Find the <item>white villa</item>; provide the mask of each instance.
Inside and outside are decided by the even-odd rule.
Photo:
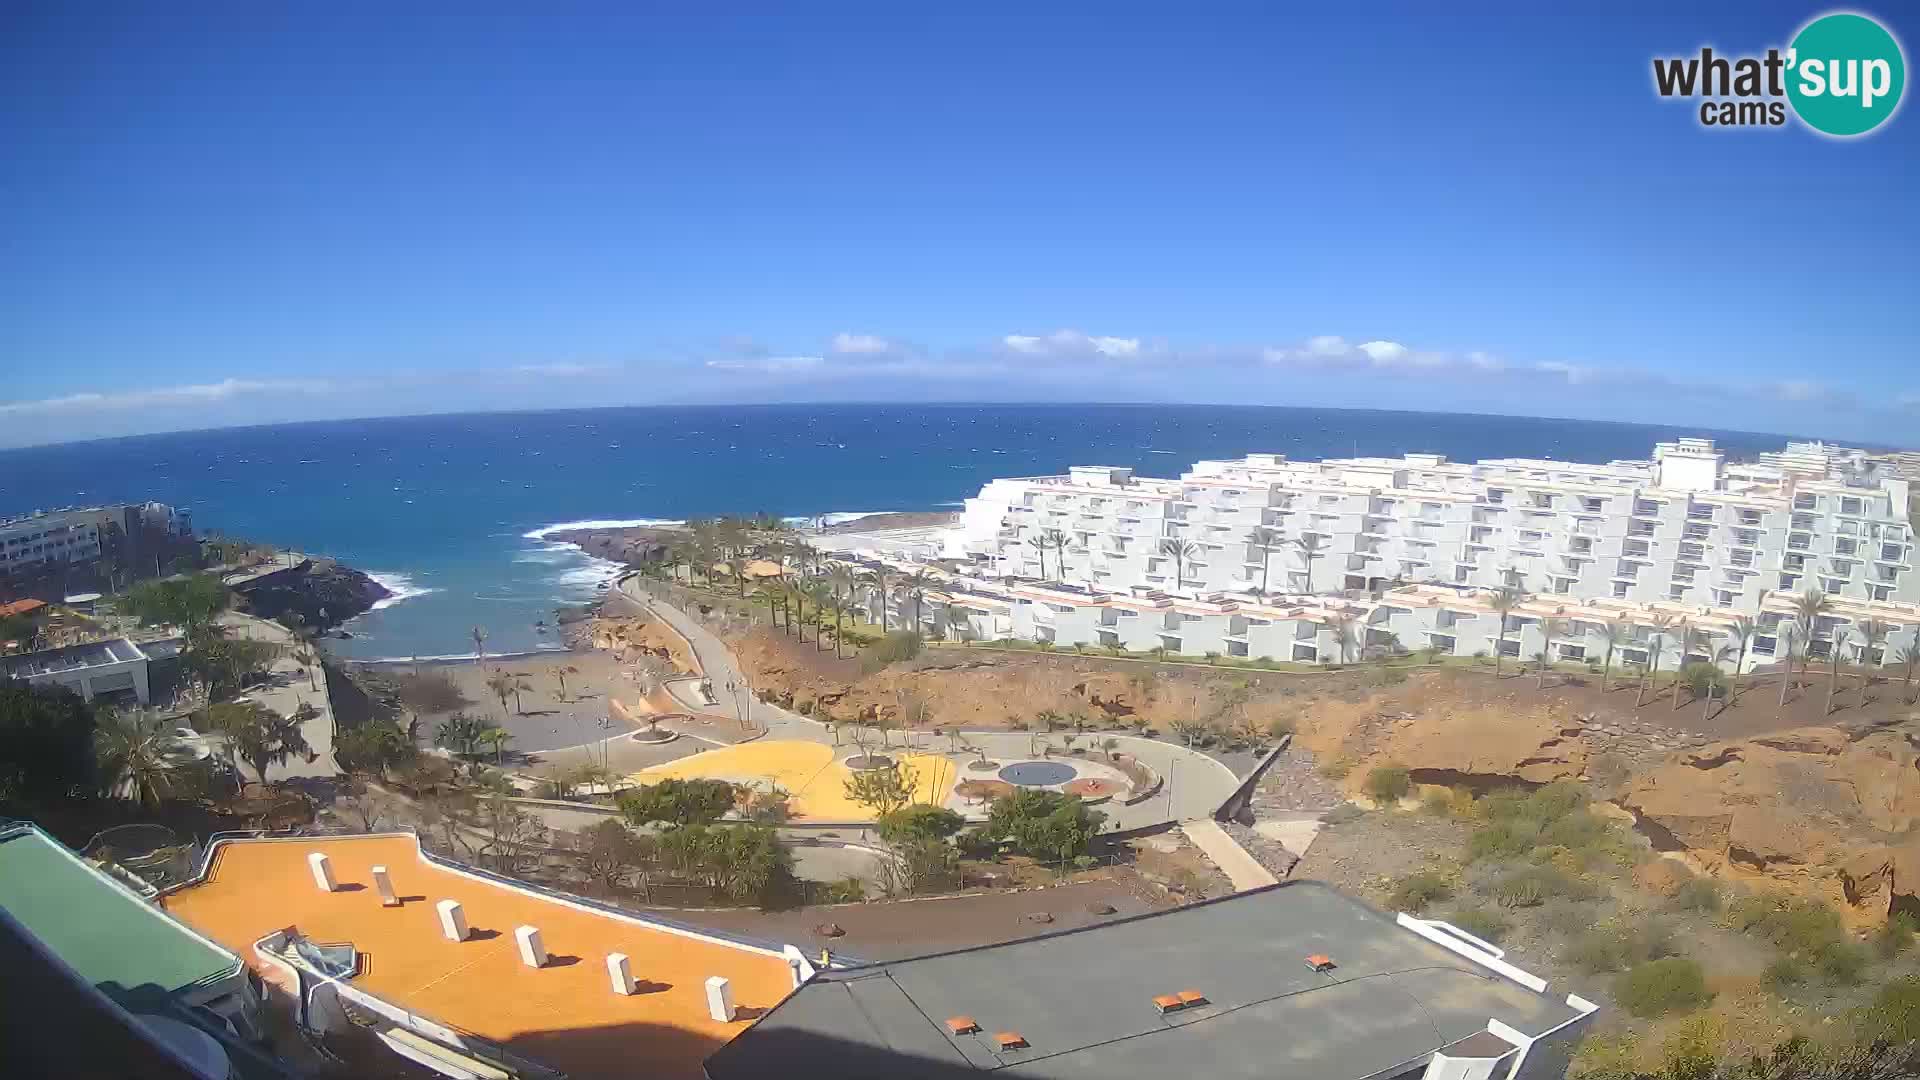
[[[1903,645],[1920,647],[1920,585],[1913,573],[1908,479],[1898,467],[1858,450],[1796,442],[1749,463],[1729,463],[1709,439],[1657,444],[1650,460],[1589,464],[1521,458],[1458,464],[1432,454],[1295,462],[1273,453],[1197,463],[1179,479],[1144,478],[1120,467],[1073,467],[1066,475],[993,480],[967,502],[959,523],[940,538],[944,557],[961,561],[959,573],[939,574],[918,605],[928,633],[1307,662],[1349,662],[1380,648],[1581,660],[1600,657],[1610,621],[1627,629],[1614,661],[1670,667],[1701,659],[1749,668],[1772,659],[1801,594],[1818,589],[1831,600],[1799,648],[1821,658],[1839,639],[1845,659],[1890,663]],[[1529,598],[1508,616],[1505,635],[1488,602],[1502,585],[1521,589]],[[1755,625],[1745,649],[1728,649],[1728,634],[1744,618]],[[895,597],[887,609],[906,620],[915,607]],[[878,608],[877,586],[869,585],[861,603]]]

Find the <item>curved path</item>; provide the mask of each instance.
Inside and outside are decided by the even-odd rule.
[[[648,595],[642,578],[631,574],[617,582],[618,601],[659,618],[687,640],[704,674],[715,683],[717,704],[700,708],[739,720],[741,705],[745,705],[749,731],[768,740],[795,740],[835,745],[834,732],[822,723],[753,698],[751,692],[728,694],[725,686],[750,687],[726,644],[688,613]],[[1207,817],[1232,793],[1240,780],[1229,767],[1204,754],[1158,740],[1101,733],[1094,738],[1111,738],[1160,773],[1164,781],[1157,795],[1129,807],[1112,801],[1099,807],[1111,829],[1128,829]],[[994,731],[961,731],[959,741],[1005,763],[1035,758],[1033,733]],[[946,753],[951,745],[948,737],[919,734],[908,748],[924,752]]]

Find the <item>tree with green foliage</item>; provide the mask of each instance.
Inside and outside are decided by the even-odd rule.
[[[1080,798],[1042,789],[1023,788],[1011,794],[995,800],[989,812],[987,835],[999,840],[1010,840],[1018,850],[1038,858],[1064,861],[1085,853],[1104,819],[1104,814],[1088,809]]]
[[[95,735],[97,723],[95,708],[75,693],[62,686],[36,686],[20,680],[0,679],[0,804],[22,801],[33,804],[50,804],[96,785]]]
[[[1645,1019],[1691,1010],[1706,1004],[1714,995],[1707,989],[1704,973],[1697,962],[1688,958],[1673,956],[1637,965],[1620,977],[1615,989],[1616,999],[1631,1015]]]
[[[192,785],[189,774],[198,766],[194,755],[176,734],[168,721],[160,717],[142,717],[108,711],[94,735],[101,788],[110,796],[125,799],[149,809],[157,808],[163,800]]]
[[[208,685],[209,701],[216,701],[236,693],[256,674],[267,669],[280,654],[279,646],[270,642],[232,637],[226,627],[211,623],[190,628],[186,635],[182,655],[183,667]]]
[[[771,825],[743,824],[722,826],[691,824],[661,833],[657,840],[660,855],[687,877],[700,882],[735,900],[760,899],[763,904],[773,901],[792,881],[791,859]]]
[[[261,783],[266,784],[265,772],[272,766],[283,764],[292,757],[309,755],[313,753],[302,732],[302,724],[308,717],[283,715],[257,702],[235,702],[213,705],[209,711],[209,720],[214,729],[225,735],[235,755],[252,767]]]
[[[734,808],[737,795],[735,786],[723,780],[669,778],[660,782],[624,792],[618,797],[618,806],[629,822],[638,825],[657,823],[678,826],[707,825],[717,821]]]
[[[396,724],[378,719],[368,719],[360,724],[336,733],[333,746],[334,757],[342,768],[350,772],[375,772],[384,776],[392,769],[402,766],[416,756],[417,748]]]
[[[619,821],[606,819],[582,831],[581,855],[584,869],[593,877],[609,888],[616,886],[651,855],[652,840],[638,835]]]
[[[492,726],[484,720],[462,711],[457,711],[441,721],[435,728],[434,737],[435,743],[461,757],[471,758],[477,755],[485,740],[485,732]]]
[[[499,702],[504,718],[508,716],[508,701],[516,695],[518,679],[504,670],[497,670],[486,679],[486,686]]]
[[[1496,677],[1500,675],[1509,620],[1513,611],[1517,609],[1526,599],[1525,594],[1513,586],[1503,586],[1488,599],[1488,606],[1499,619],[1494,654]]]
[[[139,618],[143,625],[174,625],[189,631],[208,624],[230,604],[230,593],[216,574],[194,574],[187,577],[144,582],[133,587],[117,601],[118,610]]]
[[[914,798],[920,774],[914,767],[897,762],[880,768],[856,770],[843,782],[844,793],[848,799],[874,811],[876,818],[882,818],[910,804]]]

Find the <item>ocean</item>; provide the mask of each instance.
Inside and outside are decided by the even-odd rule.
[[[1784,436],[1556,419],[1271,407],[1132,405],[840,405],[642,407],[333,421],[168,434],[0,451],[0,518],[35,509],[152,499],[192,509],[196,528],[339,558],[374,575],[397,595],[348,625],[354,638],[327,642],[332,652],[361,660],[472,654],[470,627],[486,626],[490,654],[561,648],[549,627],[555,606],[589,600],[615,567],[543,536],[566,526],[637,524],[730,513],[801,517],[954,508],[992,477],[1059,473],[1072,464],[1131,466],[1144,475],[1176,476],[1197,459],[1272,450],[1299,458],[1437,452],[1457,460],[1528,455],[1588,461],[1646,457],[1656,440],[1707,434],[1736,456],[1779,447]]]

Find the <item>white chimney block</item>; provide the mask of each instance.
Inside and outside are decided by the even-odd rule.
[[[371,868],[371,875],[383,906],[389,907],[400,906],[400,901],[395,890],[386,867],[381,865],[376,865]]]
[[[715,976],[707,979],[705,983],[710,1016],[714,1020],[720,1022],[732,1022],[735,1018],[735,1005],[729,981],[725,977]]]
[[[337,889],[329,857],[319,851],[308,854],[308,860],[314,881],[320,891],[330,893]]]
[[[630,970],[629,959],[625,954],[611,953],[606,955],[606,965],[613,992],[618,995],[627,996],[635,993],[635,982]]]
[[[462,905],[457,900],[447,899],[438,902],[436,906],[444,936],[449,940],[459,942],[467,939],[469,930]]]
[[[539,929],[530,925],[522,925],[515,930],[515,937],[518,944],[521,960],[528,967],[541,968],[548,959]]]

